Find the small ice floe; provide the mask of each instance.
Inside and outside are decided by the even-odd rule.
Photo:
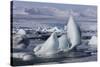
[[[47,32],[47,28],[43,28],[42,31],[43,32]]]
[[[29,53],[23,52],[20,52],[16,53],[12,53],[12,58],[21,59],[23,61],[29,61],[34,60],[35,56]]]
[[[29,54],[25,54],[27,55],[24,55],[22,59],[24,60],[22,61],[29,61],[34,60],[34,59],[33,55]]]
[[[38,57],[47,58],[52,58],[56,57],[54,58],[58,57],[56,55],[57,52],[58,54],[59,43],[57,37],[56,32],[53,32],[49,38],[47,39],[45,43],[41,44],[41,46],[37,46],[34,50],[35,51],[35,55]]]
[[[13,36],[13,46],[11,47],[16,48],[21,48],[19,49],[26,48],[29,44],[29,40],[26,36],[25,34],[26,34],[24,30],[20,29],[22,30],[20,30],[15,34]]]
[[[47,30],[47,32],[62,32],[62,30],[60,29],[57,28],[59,27],[54,27],[52,28]]]
[[[18,32],[15,30],[13,30],[12,33],[15,34]]]
[[[17,53],[12,53],[11,56],[12,58],[16,58],[20,59],[24,56],[23,55],[27,54],[23,52],[19,52]]]
[[[26,35],[26,31],[22,29],[19,29],[17,33],[16,34],[22,35]]]
[[[92,36],[88,44],[89,46],[89,50],[94,51],[98,50],[97,49],[97,37],[96,36]]]
[[[76,24],[73,18],[73,16],[70,16],[69,19],[67,26],[67,33],[69,44],[71,45],[70,50],[75,47],[75,46],[80,44],[81,42],[81,34],[79,26]]]

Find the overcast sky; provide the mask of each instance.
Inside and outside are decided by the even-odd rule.
[[[60,4],[46,3],[42,3],[36,2],[32,2],[18,1],[14,1],[14,6],[19,7],[30,7],[28,8],[33,7],[45,7],[46,6],[51,7],[55,7],[61,9],[66,9],[64,10],[69,9],[83,10],[87,8],[90,8],[95,10],[96,8],[96,6],[91,6],[87,5],[89,6],[85,5],[84,6],[82,5],[78,5],[64,4]]]
[[[64,18],[64,17],[68,16],[69,13],[68,13],[71,9],[73,12],[73,14],[77,16],[78,15],[81,13],[85,15],[85,16],[96,17],[97,15],[97,6],[82,5],[78,5],[66,4],[62,4],[52,3],[48,3],[34,2],[30,2],[20,1],[16,1],[14,0],[13,5],[13,11],[14,9],[13,13],[16,13],[25,14],[25,12],[23,10],[27,8],[29,9],[34,8],[42,8],[40,9],[35,9],[40,11],[43,10],[49,10],[46,12],[51,12],[49,13],[47,14],[51,14],[50,13],[54,15],[52,16],[54,17],[57,16],[55,17],[60,17]],[[34,12],[33,16],[35,14]],[[46,13],[45,11],[44,13]]]

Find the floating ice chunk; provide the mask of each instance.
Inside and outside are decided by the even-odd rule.
[[[35,53],[38,57],[42,57],[47,58],[55,57],[55,54],[58,52],[59,44],[56,33],[55,31],[54,33],[52,33],[50,37],[47,39],[45,43],[41,45],[41,48],[37,51]]]
[[[19,58],[20,60],[23,56],[23,55],[27,54],[24,52],[19,52],[15,53],[12,53],[12,57],[15,58]]]
[[[70,46],[68,42],[67,34],[66,36],[65,34],[63,35],[59,38],[59,47],[60,51],[68,51]]]
[[[29,40],[26,36],[18,35],[20,34],[15,34],[13,37],[13,46],[11,47],[16,48],[20,48],[18,49],[26,48],[29,44]]]
[[[67,33],[68,39],[70,43],[72,46],[69,48],[71,49],[77,45],[80,44],[81,40],[81,34],[80,30],[78,26],[74,21],[73,17],[71,16],[70,15],[67,27]]]
[[[53,27],[53,28],[46,30],[49,32],[61,32],[63,31],[57,28],[59,27]]]
[[[21,29],[19,29],[17,33],[18,34],[22,35],[26,35],[26,34],[25,30]]]
[[[21,49],[26,47],[24,43],[20,43],[22,44],[18,44],[15,48],[17,48]]]
[[[47,28],[43,28],[42,31],[43,32],[47,32]]]
[[[22,61],[30,61],[34,59],[33,55],[27,54],[25,55],[24,55],[22,59],[24,60]]]
[[[90,48],[88,49],[97,50],[97,37],[96,36],[92,36],[88,44]]]
[[[89,42],[89,44],[95,44],[93,45],[98,46],[96,45],[97,43],[97,37],[96,36],[92,36]]]
[[[33,60],[35,56],[34,56],[31,54],[27,52],[18,52],[16,53],[12,53],[12,58],[15,58],[20,59],[24,61],[29,61]]]

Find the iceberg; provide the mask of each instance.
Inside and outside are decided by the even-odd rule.
[[[56,27],[53,28],[48,31],[52,31],[53,32],[49,38],[42,44],[35,47],[33,51],[34,51],[34,52],[37,57],[41,57],[44,58],[42,57],[47,58],[55,58],[53,57],[57,58],[63,56],[64,56],[64,52],[66,56],[66,52],[67,53],[71,50],[76,46],[80,44],[81,42],[81,34],[80,30],[78,26],[74,21],[73,17],[71,16],[70,16],[68,24],[65,28],[66,32],[67,33],[62,34],[61,38],[60,36],[58,40],[57,35],[57,33],[56,35],[57,31],[55,31],[59,29]]]
[[[71,45],[70,49],[73,49],[75,46],[80,44],[81,40],[81,34],[79,26],[76,24],[73,18],[73,16],[70,16],[69,19],[67,26],[67,33],[69,44]]]
[[[44,28],[43,27],[42,32],[47,32],[47,30],[48,29]]]
[[[30,61],[35,59],[35,57],[34,56],[30,54],[27,54],[23,56],[22,60],[25,61]]]
[[[22,29],[19,29],[17,33],[16,34],[22,35],[26,35],[26,31]]]
[[[18,49],[26,48],[29,44],[29,40],[26,35],[26,32],[22,29],[20,29],[17,33],[13,35],[13,48],[20,48]]]
[[[64,52],[68,51],[70,46],[68,42],[68,39],[66,34],[62,35],[59,39],[59,47],[60,51],[64,51]]]
[[[47,30],[47,32],[61,32],[63,31],[57,28],[59,27],[54,27],[52,28]]]
[[[88,46],[89,44],[89,49],[92,50],[97,50],[97,37],[96,36],[92,36],[90,40],[89,41]]]
[[[24,61],[29,61],[34,60],[34,58],[35,56],[27,52],[18,52],[16,53],[12,53],[12,57],[15,58],[20,59]]]
[[[44,42],[46,43],[41,44],[41,47],[39,46],[36,47],[34,51],[35,51],[35,55],[39,57],[49,58],[56,57],[55,55],[56,55],[57,52],[58,54],[59,44],[57,37],[56,32],[53,32],[49,38]]]

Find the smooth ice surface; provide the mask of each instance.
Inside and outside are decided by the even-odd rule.
[[[81,34],[78,26],[75,22],[73,16],[70,16],[69,19],[67,26],[67,32],[68,38],[70,42],[71,46],[72,45],[70,49],[71,49],[77,45],[80,44],[81,40]]]
[[[40,50],[39,49],[36,53],[35,51],[35,54],[42,57],[49,56],[49,57],[52,56],[52,55],[57,53],[58,52],[59,44],[56,33],[54,33],[56,32],[52,33],[50,37],[46,40],[46,42],[42,44]]]
[[[66,34],[62,35],[59,39],[59,49],[62,51],[68,51],[70,43],[69,45],[68,40],[68,39]]]

